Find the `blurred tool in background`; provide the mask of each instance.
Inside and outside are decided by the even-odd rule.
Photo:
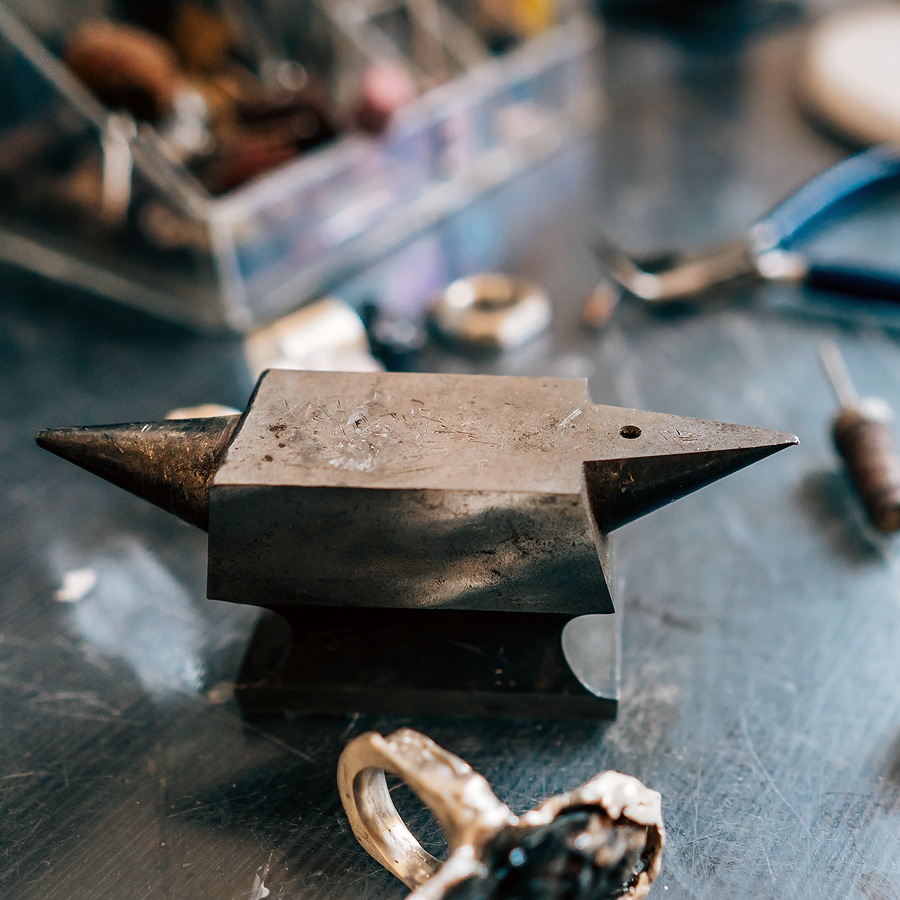
[[[740,279],[757,279],[793,282],[813,289],[878,300],[900,300],[900,273],[873,270],[850,264],[821,263],[791,249],[793,242],[828,216],[847,211],[844,203],[877,188],[895,188],[900,177],[900,147],[884,146],[853,156],[820,174],[750,228],[741,238],[703,253],[668,254],[645,260],[634,259],[607,241],[597,251],[609,280],[631,295],[653,306],[709,299],[713,290]],[[604,310],[610,315],[616,303],[608,285],[601,282],[585,309],[585,321],[599,326]]]
[[[832,435],[837,450],[846,465],[847,470],[872,524],[881,532],[895,532],[900,530],[900,462],[890,428],[894,413],[881,398],[858,398],[838,346],[832,341],[825,341],[820,348],[820,357],[841,410],[832,423]]]

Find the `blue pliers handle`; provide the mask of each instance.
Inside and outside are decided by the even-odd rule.
[[[900,146],[883,145],[850,157],[818,175],[772,211],[751,229],[751,241],[757,252],[768,250],[785,250],[793,240],[848,200],[871,189],[882,187],[894,181],[900,181]],[[856,266],[808,261],[808,268],[802,283],[811,288],[865,298],[900,301],[900,275]]]
[[[850,157],[826,170],[811,180],[757,223],[752,230],[756,242],[760,249],[785,249],[798,236],[831,212],[844,201],[875,187],[900,179],[900,146],[882,145]]]

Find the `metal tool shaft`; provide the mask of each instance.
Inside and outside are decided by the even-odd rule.
[[[827,340],[820,345],[820,358],[836,399],[842,409],[859,408],[859,398],[851,379],[842,355],[835,341]]]

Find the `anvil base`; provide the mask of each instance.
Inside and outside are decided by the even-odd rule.
[[[236,684],[236,697],[245,714],[268,714],[296,711],[339,714],[353,712],[416,715],[493,716],[602,719],[615,717],[618,698],[619,614],[575,617],[565,614],[521,613],[293,606],[275,608],[263,615]],[[585,682],[574,676],[563,646]]]

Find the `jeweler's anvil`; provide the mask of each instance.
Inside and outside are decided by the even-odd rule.
[[[401,373],[329,373],[274,370],[263,374],[243,416],[41,431],[37,443],[209,531],[208,595],[212,598],[269,607],[291,622],[292,637],[277,617],[264,618],[241,675],[237,693],[248,710],[380,711],[472,714],[603,715],[614,711],[617,689],[616,630],[593,619],[594,635],[571,625],[561,643],[593,655],[593,671],[574,678],[561,649],[560,633],[574,617],[614,611],[609,531],[797,441],[786,433],[591,404],[584,380]]]

